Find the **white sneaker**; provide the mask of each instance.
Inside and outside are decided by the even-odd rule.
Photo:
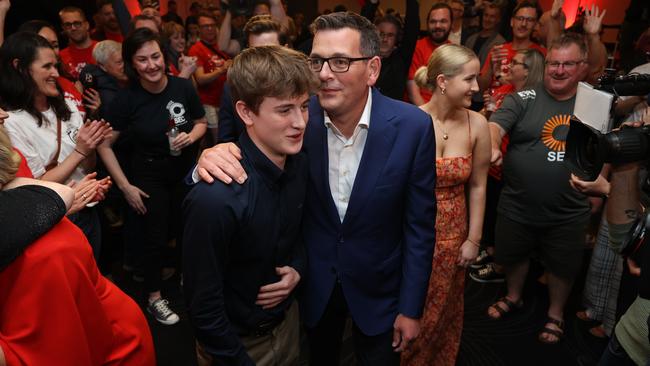
[[[148,304],[147,311],[153,315],[157,321],[163,324],[168,325],[173,325],[179,321],[179,316],[170,309],[168,305],[168,301],[164,299],[160,298]]]

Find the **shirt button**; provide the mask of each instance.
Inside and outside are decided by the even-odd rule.
[[[342,244],[343,242],[344,244],[344,240],[342,235],[339,235],[337,238],[338,242]]]

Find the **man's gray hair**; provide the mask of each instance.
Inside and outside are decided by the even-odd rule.
[[[113,53],[116,52],[121,53],[122,48],[121,43],[111,40],[103,40],[105,41],[98,42],[92,51],[92,55],[98,64],[105,64]]]

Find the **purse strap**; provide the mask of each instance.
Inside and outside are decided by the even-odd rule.
[[[59,117],[57,117],[57,148],[54,156],[50,162],[46,165],[45,170],[48,171],[54,168],[58,165],[58,159],[60,154],[61,146],[61,121]]]

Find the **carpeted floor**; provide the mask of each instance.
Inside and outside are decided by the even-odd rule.
[[[575,317],[575,313],[578,308],[581,285],[574,290],[567,307],[565,338],[559,345],[546,345],[537,341],[537,334],[544,324],[545,314],[548,301],[545,287],[535,280],[540,271],[531,271],[524,296],[525,308],[501,321],[493,321],[485,315],[486,308],[502,294],[503,288],[502,284],[479,284],[467,278],[465,294],[465,322],[457,366],[469,366],[550,365],[554,366],[573,365],[595,365],[607,341],[593,337],[588,331],[588,325]],[[181,320],[177,325],[169,326],[159,324],[147,313],[154,339],[158,362],[162,366],[192,366],[197,364],[194,355],[194,342],[191,327],[184,306],[178,274],[164,282],[163,294],[168,298],[173,309],[179,313]],[[114,265],[113,278],[122,289],[143,305],[145,297],[140,283],[132,281],[131,275]],[[354,365],[350,342],[344,345],[344,365]]]

